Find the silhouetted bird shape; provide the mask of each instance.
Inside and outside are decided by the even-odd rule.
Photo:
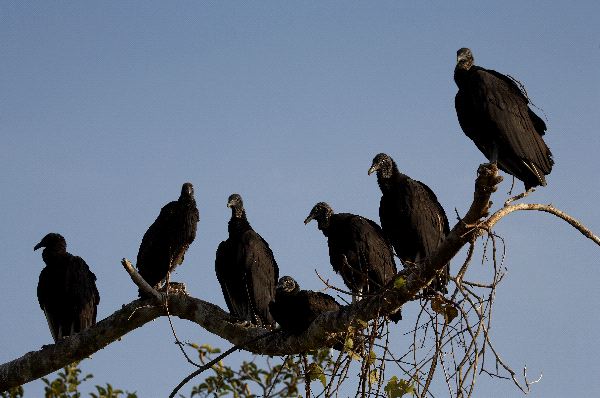
[[[96,285],[96,277],[82,258],[71,254],[66,251],[67,244],[64,237],[57,233],[49,233],[34,247],[34,251],[43,247],[42,258],[46,265],[40,273],[37,291],[38,301],[46,317],[50,331],[55,342],[63,338],[80,332],[96,324],[97,308],[100,298]]]
[[[312,219],[316,220],[319,228],[327,238],[328,242],[330,262],[335,272],[340,274],[345,284],[353,294],[353,301],[362,296],[380,292],[395,276],[396,270],[392,248],[386,239],[380,227],[374,222],[364,217],[348,213],[341,213],[335,214],[332,208],[325,202],[318,202],[303,223],[308,224]],[[390,315],[390,319],[396,322],[401,319],[401,313],[399,308],[395,313]]]
[[[524,182],[527,191],[539,185],[546,186],[545,176],[551,172],[554,163],[551,152],[542,137],[546,130],[546,123],[529,108],[529,100],[524,90],[517,85],[513,79],[498,72],[474,65],[474,58],[470,49],[462,48],[457,51],[457,62],[454,72],[454,79],[459,89],[455,99],[455,108],[461,128],[490,162],[496,163],[499,168]]]
[[[433,191],[425,184],[399,172],[397,165],[391,157],[381,152],[373,159],[372,164],[368,171],[369,175],[376,172],[378,184],[382,193],[379,209],[380,222],[384,235],[394,248],[397,255],[407,267],[417,265],[430,256],[437,248],[449,232],[449,224],[444,210]],[[449,262],[432,284],[432,288],[443,293],[447,292],[446,286],[448,282],[449,268]]]
[[[228,197],[227,207],[231,208],[231,218],[228,224],[229,237],[219,244],[216,254],[215,267],[217,278],[221,286],[226,303],[231,315],[243,322],[270,328],[275,327],[275,322],[269,310],[269,304],[275,296],[275,288],[279,275],[278,267],[273,254],[267,242],[256,232],[252,228],[247,219],[242,199],[239,194],[233,194]]]
[[[275,320],[281,327],[285,331],[295,335],[299,334],[305,331],[320,314],[331,311],[336,311],[341,308],[340,304],[331,296],[324,293],[306,290],[301,290],[297,282],[291,276],[282,276],[279,281],[276,288],[275,300],[270,303],[270,311]]]
[[[139,273],[152,288],[159,289],[170,273],[184,261],[184,255],[195,238],[199,216],[194,197],[194,189],[191,183],[187,182],[182,185],[181,193],[178,200],[170,202],[163,207],[155,221],[148,229],[144,235],[138,252],[136,265]],[[140,290],[140,297],[147,297],[147,294]]]

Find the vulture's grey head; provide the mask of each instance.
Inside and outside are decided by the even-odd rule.
[[[298,283],[290,276],[284,276],[280,278],[276,287],[276,291],[281,294],[282,293],[287,295],[296,294],[300,289]]]
[[[232,214],[236,216],[236,217],[240,217],[243,214],[244,210],[242,197],[239,194],[235,193],[229,196],[227,204],[227,207],[232,209]]]
[[[330,217],[334,214],[333,210],[327,203],[323,202],[318,202],[312,209],[310,213],[304,221],[304,224],[308,224],[312,219],[316,220],[320,229],[326,228],[328,226]]]
[[[188,182],[187,182],[182,185],[181,194],[180,198],[193,199],[194,197],[194,188],[192,183]]]
[[[368,171],[368,176],[377,171],[377,175],[384,178],[391,178],[394,166],[394,162],[392,158],[384,153],[378,153],[374,158],[371,166]]]
[[[40,248],[62,249],[66,250],[66,242],[65,238],[61,235],[57,233],[49,233],[37,244],[34,247],[34,251]]]
[[[457,51],[457,63],[456,68],[464,70],[468,70],[473,66],[474,62],[474,58],[472,53],[470,49],[469,48],[465,48],[463,47]]]

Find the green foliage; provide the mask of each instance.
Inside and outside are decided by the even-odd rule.
[[[41,379],[45,385],[44,390],[44,398],[80,398],[81,394],[79,391],[80,385],[92,378],[94,376],[90,374],[81,377],[82,370],[79,367],[79,362],[73,362],[57,373],[57,377],[52,380],[45,378]],[[90,398],[137,398],[136,393],[125,392],[119,389],[112,388],[112,385],[107,383],[105,387],[95,385],[96,393],[90,393]],[[0,398],[22,398],[24,394],[23,386],[19,386],[11,389],[5,392],[0,393]]]
[[[22,398],[24,395],[24,390],[22,386],[17,386],[3,392],[0,392],[0,398]]]
[[[387,384],[384,389],[388,397],[389,398],[398,398],[403,396],[407,394],[415,395],[415,390],[413,385],[408,381],[401,379],[400,380],[394,375]]]
[[[340,354],[327,348],[310,352],[305,356],[268,357],[265,365],[258,366],[254,359],[242,362],[238,368],[233,368],[220,361],[215,363],[200,376],[200,384],[192,387],[189,398],[216,398],[220,397],[255,398],[266,396],[274,398],[298,398],[311,389],[305,383],[317,382],[323,386],[323,392],[314,394],[319,396],[336,390],[346,377],[347,366],[355,359],[364,362],[367,370],[365,374],[370,386],[379,383],[383,376],[381,370],[368,368],[375,365],[377,358],[376,353],[372,350],[360,355],[351,349],[356,344],[349,336],[344,342],[345,352]],[[90,374],[83,375],[78,362],[74,362],[57,373],[55,379],[43,378],[45,398],[82,398],[81,387],[94,376]],[[107,383],[103,386],[95,385],[95,391],[88,394],[90,398],[137,398],[137,394],[121,390]],[[400,397],[405,394],[414,392],[413,387],[407,382],[393,377],[384,389],[389,397]],[[197,351],[200,364],[207,364],[222,351],[207,344],[200,345],[191,343],[187,345]],[[0,398],[24,398],[23,387],[17,387],[0,394]],[[183,394],[179,398],[187,398]]]
[[[201,398],[229,396],[236,398],[254,398],[267,395],[274,398],[299,397],[299,386],[305,383],[305,375],[299,357],[286,356],[283,360],[276,359],[276,364],[271,363],[272,359],[267,360],[267,365],[264,369],[260,368],[252,361],[244,361],[238,369],[234,369],[219,362],[211,367],[212,373],[199,384],[192,388],[190,398],[196,397]],[[326,388],[327,382],[324,369],[331,371],[333,367],[334,361],[328,348],[308,354],[312,362],[308,366],[308,380],[319,380]],[[220,354],[220,350],[207,345],[188,344],[198,352],[199,359],[202,364],[209,362],[214,354]]]
[[[93,377],[91,374],[86,375],[81,379],[81,369],[78,368],[79,362],[73,362],[65,367],[63,370],[58,372],[57,378],[51,381],[46,378],[41,378],[45,385],[45,398],[80,398],[81,396],[78,390],[80,384],[85,381]]]
[[[124,398],[137,398],[136,393],[125,392],[120,389],[114,389],[111,384],[107,383],[105,387],[103,387],[96,385],[97,394],[93,393],[89,393],[91,398],[120,398],[122,394],[126,394]]]

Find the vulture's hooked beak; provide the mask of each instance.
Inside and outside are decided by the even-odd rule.
[[[39,243],[34,246],[34,251],[35,251],[42,247],[42,245],[43,247],[42,242]]]
[[[314,219],[314,215],[312,214],[310,214],[304,221],[305,226],[307,224]]]
[[[373,165],[369,168],[368,173],[368,175],[370,175],[375,172],[379,169],[378,165]]]

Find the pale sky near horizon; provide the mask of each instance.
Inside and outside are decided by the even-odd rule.
[[[600,108],[600,2],[535,1],[407,3],[398,1],[360,2],[68,2],[0,1],[0,170],[0,246],[2,250],[0,364],[52,341],[36,297],[37,279],[44,262],[33,247],[48,231],[64,234],[70,252],[84,258],[98,277],[100,320],[136,297],[137,291],[118,261],[123,257],[135,259],[141,238],[164,204],[177,198],[182,182],[193,182],[201,218],[197,238],[172,279],[185,282],[191,294],[226,308],[213,268],[216,247],[227,235],[227,197],[234,192],[242,194],[251,224],[272,246],[282,275],[291,274],[307,289],[322,289],[314,269],[341,284],[328,262],[326,240],[314,225],[301,223],[317,201],[328,201],[336,211],[360,214],[378,221],[379,192],[375,177],[366,175],[374,154],[388,152],[404,172],[434,189],[453,225],[456,212],[463,215],[471,201],[476,168],[486,160],[460,129],[454,109],[455,85],[452,78],[457,48],[471,47],[476,64],[514,76],[524,84],[533,102],[543,110],[549,128],[545,137],[556,163],[545,188],[540,188],[525,201],[554,204],[600,234],[599,196]],[[542,213],[515,213],[497,225],[496,232],[505,239],[507,275],[498,290],[492,330],[496,348],[519,374],[525,364],[532,379],[543,373],[542,381],[533,387],[530,397],[600,396],[599,282],[599,248],[562,221]],[[167,319],[161,318],[125,336],[82,363],[83,373],[94,373],[93,385],[107,382],[145,397],[164,397],[192,370],[173,343]],[[231,344],[186,321],[175,321],[181,339],[227,348]],[[481,375],[477,396],[521,396],[511,382]],[[411,328],[416,305],[403,310],[406,319],[396,326],[398,336]],[[507,176],[493,199],[496,208],[508,197],[511,181]],[[41,396],[42,382],[36,381],[25,386],[27,397]],[[243,351],[228,359],[232,365],[254,356]],[[479,276],[487,265],[473,263],[472,273]],[[464,257],[464,250],[453,263],[453,274]],[[402,374],[390,367],[388,377]]]

